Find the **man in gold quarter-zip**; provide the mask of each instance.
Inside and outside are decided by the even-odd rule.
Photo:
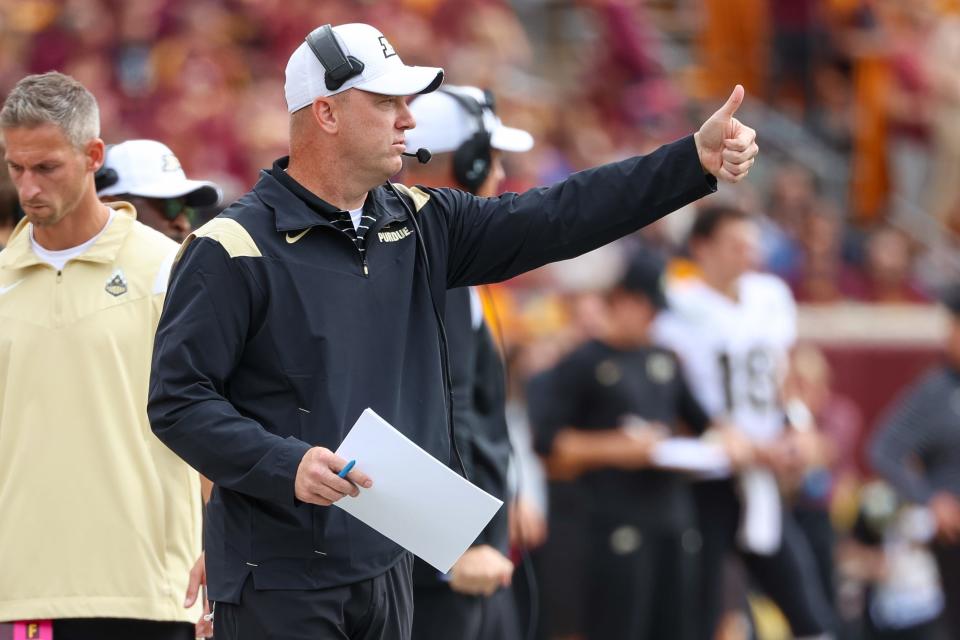
[[[151,350],[177,243],[136,221],[136,212],[128,202],[101,204],[96,195],[93,176],[104,160],[97,105],[89,91],[67,75],[50,73],[22,79],[6,99],[0,117],[7,165],[25,215],[0,258],[0,621],[51,620],[56,640],[128,638],[166,640],[193,638],[199,607],[183,608],[190,570],[200,553],[200,496],[198,475],[153,436],[145,414]]]

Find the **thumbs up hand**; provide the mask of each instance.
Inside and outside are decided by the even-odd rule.
[[[742,124],[733,116],[744,99],[744,88],[738,84],[725,104],[708,119],[694,135],[694,139],[701,164],[705,170],[719,179],[732,183],[738,182],[744,178],[755,161],[759,149],[755,141],[756,135],[755,130]]]

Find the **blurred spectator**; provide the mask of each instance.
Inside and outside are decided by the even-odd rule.
[[[943,226],[924,253],[917,259],[917,274],[926,291],[941,291],[950,284],[960,281],[960,197],[953,206],[948,209],[942,220]]]
[[[868,224],[880,218],[885,211],[889,190],[889,176],[886,162],[887,140],[886,99],[889,71],[887,61],[888,38],[882,11],[885,0],[851,0],[839,2],[831,2],[833,17],[838,39],[851,66],[851,82],[856,113],[852,134],[850,196],[853,217],[859,224]]]
[[[766,269],[784,278],[788,278],[795,275],[801,260],[800,238],[805,214],[812,209],[817,200],[818,185],[814,176],[808,169],[799,165],[786,163],[775,172],[771,181],[766,210],[768,220],[761,222],[763,257],[763,264]]]
[[[934,640],[939,637],[936,628],[936,620],[943,608],[943,595],[939,586],[937,567],[926,545],[932,532],[929,514],[925,509],[903,504],[886,483],[874,481],[863,488],[859,510],[851,538],[841,546],[840,557],[844,575],[865,586],[862,613],[862,640]]]
[[[871,444],[870,457],[875,470],[889,481],[906,501],[929,507],[935,520],[936,541],[933,547],[942,577],[952,638],[960,637],[960,430],[956,427],[960,416],[960,286],[955,285],[946,292],[943,302],[951,314],[950,329],[945,345],[945,363],[924,376],[899,400],[881,423]]]
[[[861,301],[879,303],[924,303],[929,301],[929,297],[922,291],[913,274],[914,267],[911,242],[905,233],[890,226],[881,226],[873,231],[867,238],[866,243],[863,270],[858,279],[855,295]]]
[[[852,491],[859,475],[856,465],[856,450],[862,430],[862,416],[860,410],[850,399],[835,392],[829,363],[819,349],[808,345],[801,345],[791,355],[791,366],[785,385],[785,395],[794,401],[802,402],[821,437],[823,448],[821,463],[806,471],[794,494],[794,516],[807,537],[818,568],[821,584],[830,603],[836,603],[834,583],[834,532],[830,517],[831,502],[836,491],[845,492]],[[788,402],[788,414],[792,408]]]
[[[767,73],[763,62],[769,59],[770,17],[766,0],[704,0],[701,4],[703,13],[702,30],[699,35],[700,61],[703,66],[702,83],[706,95],[720,95],[731,82],[742,83],[750,94],[762,95]]]
[[[934,215],[942,218],[952,206],[960,200],[960,129],[957,125],[960,120],[960,18],[954,5],[954,14],[940,17],[932,33],[927,51],[927,71],[929,75],[931,103],[932,176],[928,210]]]
[[[818,57],[823,55],[823,46],[826,36],[818,9],[819,0],[770,0],[768,4],[772,31],[770,80],[768,90],[777,106],[802,117],[809,117],[812,111],[814,96],[814,70]]]
[[[799,237],[802,254],[795,272],[787,278],[797,302],[819,304],[839,302],[853,297],[858,293],[859,281],[858,273],[843,261],[842,247],[844,227],[840,212],[828,201],[822,200],[812,204],[810,209],[800,217],[801,223]]]
[[[892,185],[890,210],[905,220],[923,215],[930,154],[930,83],[925,65],[925,48],[935,24],[935,16],[931,9],[931,0],[913,0],[909,2],[887,2],[890,7],[889,52],[890,79],[885,94],[889,134],[887,142],[887,154]]]
[[[814,71],[814,83],[816,98],[812,106],[813,112],[809,118],[812,131],[832,149],[846,157],[850,154],[853,143],[853,133],[855,129],[856,107],[849,65],[842,57],[837,57],[817,67]]]

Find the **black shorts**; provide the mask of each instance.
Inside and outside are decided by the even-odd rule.
[[[92,618],[90,619],[59,619],[53,621],[53,637],[57,640],[127,640],[135,638],[139,640],[195,640],[195,625],[190,623],[174,622],[164,622],[130,619]]]

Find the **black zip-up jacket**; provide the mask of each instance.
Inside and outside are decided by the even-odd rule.
[[[478,327],[473,326],[470,288],[458,288],[447,291],[444,316],[450,359],[450,378],[452,391],[454,432],[465,471],[471,483],[507,503],[507,477],[511,448],[505,413],[505,378],[500,354],[485,321]],[[488,544],[506,555],[508,551],[508,533],[507,508],[498,511],[472,545]],[[414,588],[433,587],[449,589],[448,582],[440,578],[440,572],[418,558],[413,565]]]
[[[154,433],[177,454],[217,485],[207,511],[205,545],[209,595],[212,600],[236,602],[250,572],[258,589],[311,589],[351,583],[383,573],[401,557],[402,549],[339,509],[301,504],[294,496],[297,467],[311,445],[335,449],[362,411],[368,406],[430,453],[447,461],[449,446],[437,329],[428,286],[441,310],[447,288],[504,280],[549,262],[574,257],[623,236],[714,190],[716,181],[703,173],[691,136],[649,154],[581,172],[551,186],[485,200],[453,189],[400,188],[417,214],[430,264],[429,281],[406,210],[386,186],[370,190],[363,211],[377,218],[367,235],[365,260],[352,241],[265,171],[248,194],[188,238],[175,266],[155,342],[148,411]]]

